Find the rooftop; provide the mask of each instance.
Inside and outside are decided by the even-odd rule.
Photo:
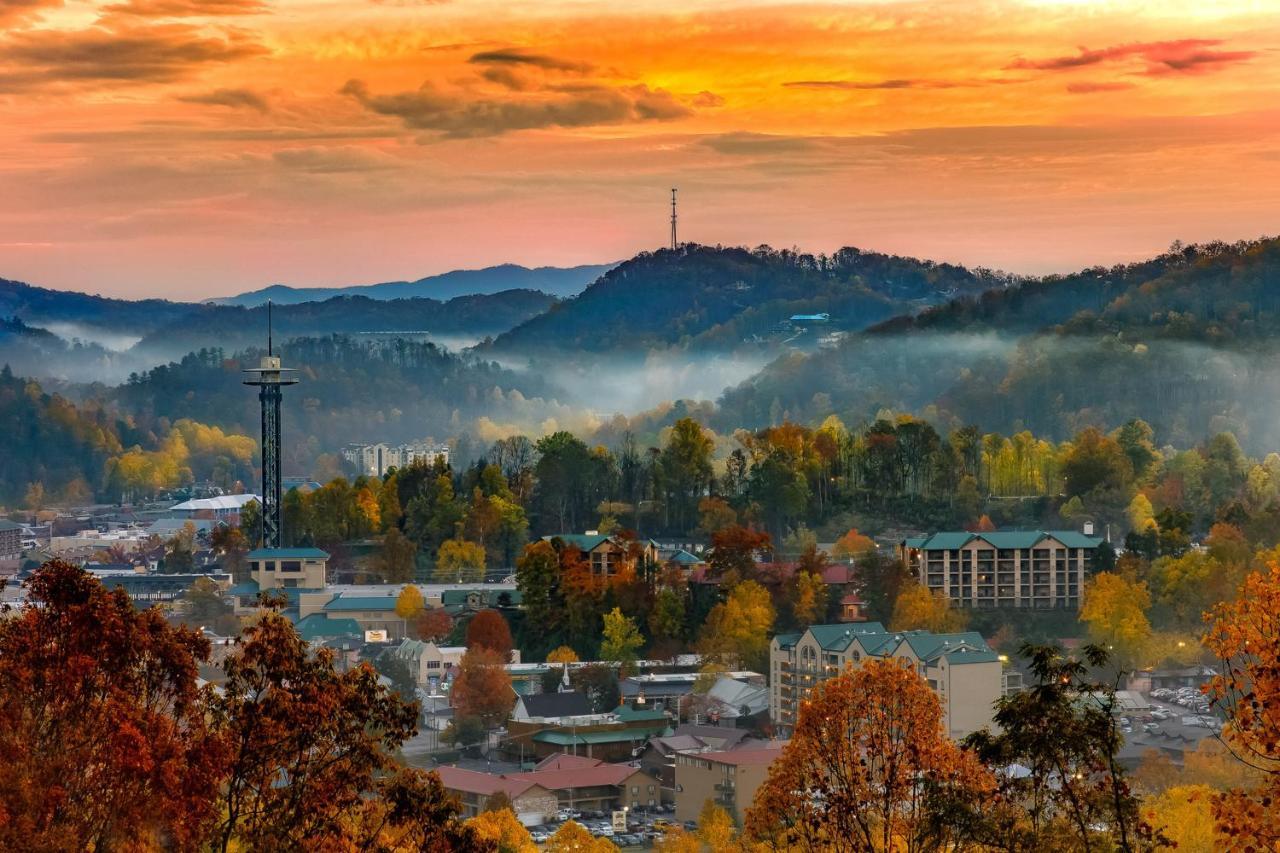
[[[315,560],[327,560],[330,554],[318,548],[259,548],[250,552],[247,556],[250,560],[308,559]]]
[[[956,531],[939,532],[930,536],[908,538],[901,541],[904,547],[922,550],[958,550],[977,538],[997,549],[1019,549],[1032,548],[1044,539],[1052,539],[1069,548],[1096,548],[1103,542],[1102,537],[1090,537],[1076,531],[1050,530],[1015,531],[978,532]]]
[[[238,510],[244,507],[247,503],[255,501],[261,502],[258,496],[251,494],[240,494],[188,500],[174,505],[169,509],[179,511],[224,510]]]

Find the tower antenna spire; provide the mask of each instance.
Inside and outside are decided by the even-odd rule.
[[[671,226],[671,244],[670,248],[674,250],[678,248],[677,233],[677,188],[671,188],[671,207],[672,209],[670,222]]]
[[[269,299],[267,304],[268,310],[268,356],[273,355],[272,336],[272,300]]]
[[[258,367],[243,369],[246,376],[242,383],[258,388],[261,408],[262,510],[261,545],[266,548],[279,548],[281,544],[281,516],[282,494],[281,461],[281,415],[282,387],[298,383],[295,370],[282,367],[281,360],[273,352],[272,302],[268,300],[268,353],[261,357]]]

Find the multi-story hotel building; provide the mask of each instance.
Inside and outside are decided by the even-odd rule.
[[[1079,608],[1085,577],[1090,571],[1096,551],[1103,540],[1072,531],[1001,531],[997,532],[942,532],[926,537],[902,540],[898,548],[900,557],[923,586],[943,592],[956,606],[979,608]]]
[[[342,451],[342,457],[363,475],[383,477],[391,467],[404,468],[418,462],[432,466],[438,459],[448,463],[449,457],[449,449],[446,445],[406,444],[394,446],[379,443],[369,445],[353,444],[346,446]]]
[[[897,658],[909,661],[940,699],[945,731],[956,740],[992,724],[994,705],[1003,692],[1002,661],[978,633],[935,634],[927,631],[888,632],[877,622],[814,625],[799,634],[778,635],[771,641],[770,682],[770,713],[782,736],[789,736],[795,725],[800,705],[816,685],[839,674],[847,666],[859,667],[865,660]]]

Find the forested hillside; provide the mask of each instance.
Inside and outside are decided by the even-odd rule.
[[[784,357],[722,398],[719,418],[722,425],[763,426],[786,418],[815,423],[833,412],[853,423],[867,422],[882,410],[922,413],[943,427],[972,423],[990,430],[1013,432],[1026,429],[1062,440],[1088,424],[1110,429],[1136,417],[1152,423],[1159,441],[1188,446],[1222,430],[1232,430],[1249,449],[1259,451],[1280,446],[1274,401],[1280,391],[1280,242],[1270,240],[1240,244],[1181,247],[1146,263],[1023,283],[882,324],[830,351]]]
[[[339,333],[427,332],[433,336],[463,336],[477,339],[502,332],[548,309],[556,299],[534,290],[512,290],[495,294],[459,296],[444,302],[426,298],[378,300],[363,296],[337,296],[323,301],[273,307],[272,322],[278,339]],[[171,352],[175,342],[189,349],[211,346],[240,347],[264,343],[267,329],[267,308],[206,304],[192,307],[191,313],[148,334],[135,348],[138,353]]]
[[[319,454],[336,452],[344,443],[361,440],[397,442],[434,437],[441,441],[466,431],[477,416],[539,421],[548,415],[539,398],[551,395],[554,390],[536,376],[511,373],[492,363],[454,354],[429,343],[406,340],[358,340],[344,336],[292,339],[278,348],[286,366],[299,368],[300,385],[286,390],[285,437],[286,471],[309,473]],[[264,350],[255,348],[232,354],[216,348],[208,348],[130,378],[106,398],[146,428],[186,417],[250,435],[258,434],[259,403],[253,390],[242,385],[242,368],[256,364]]]
[[[823,331],[858,330],[889,317],[960,294],[975,293],[1007,283],[1007,278],[990,272],[849,249],[818,256],[761,248],[754,250],[685,244],[678,249],[643,253],[615,268],[581,294],[497,338],[492,349],[498,352],[634,352],[674,345],[729,352],[754,336],[764,335],[794,314],[826,313],[832,316]]]

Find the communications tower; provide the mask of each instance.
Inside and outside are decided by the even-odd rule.
[[[298,379],[290,375],[297,371],[281,367],[281,358],[273,354],[271,319],[272,305],[268,300],[268,354],[262,357],[258,367],[243,370],[250,377],[243,380],[243,384],[259,387],[259,398],[261,406],[262,510],[262,548],[277,548],[281,546],[281,518],[282,484],[280,462],[281,440],[281,414],[282,386],[297,384]]]
[[[670,248],[674,250],[678,248],[677,235],[677,219],[676,200],[677,188],[671,188],[671,217],[670,221],[671,227],[671,244]]]

